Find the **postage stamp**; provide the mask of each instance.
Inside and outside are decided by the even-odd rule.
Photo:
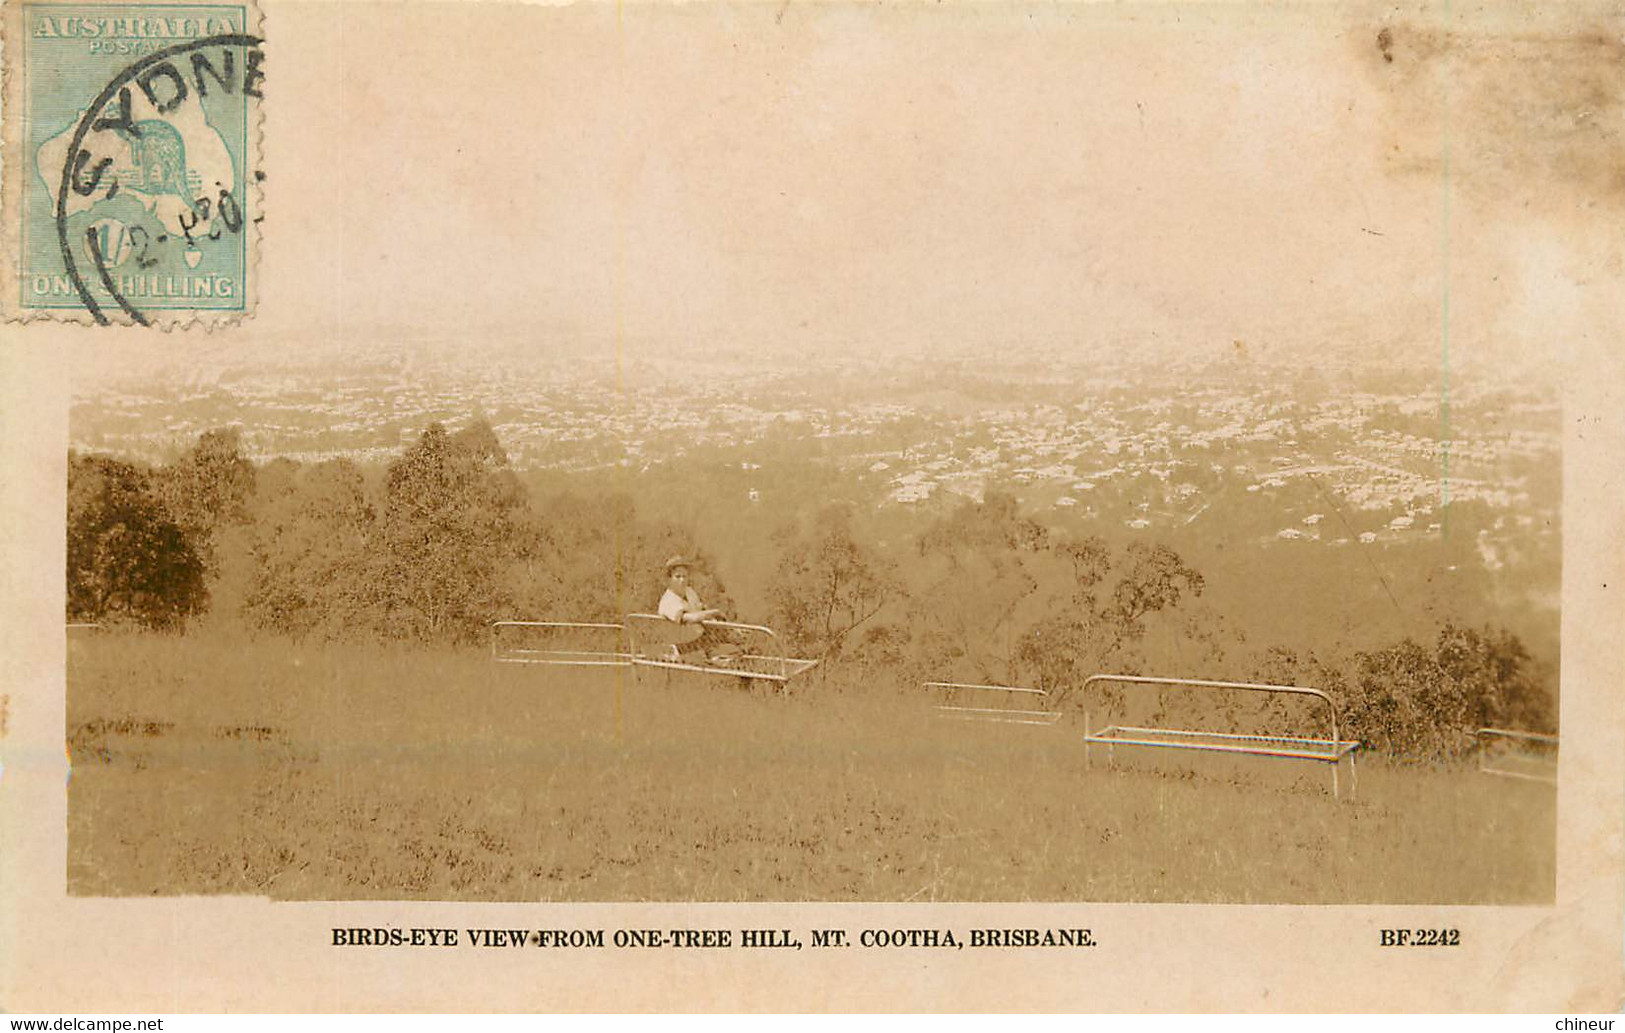
[[[16,281],[2,285],[14,318],[168,326],[233,322],[250,312],[255,298],[254,255],[262,213],[264,171],[259,162],[259,110],[266,79],[265,52],[254,9],[240,4],[114,4],[22,3],[7,17],[8,109],[22,117],[7,119],[6,231]]]

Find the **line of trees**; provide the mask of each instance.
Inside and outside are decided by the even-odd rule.
[[[68,619],[173,631],[206,613],[264,634],[329,641],[363,638],[429,643],[482,641],[492,620],[522,616],[605,621],[651,606],[659,591],[659,561],[674,552],[695,556],[702,596],[730,610],[733,597],[692,528],[675,519],[641,514],[630,496],[612,491],[531,498],[489,425],[477,420],[456,433],[434,423],[379,473],[342,458],[303,466],[281,458],[257,467],[244,456],[236,430],[210,431],[174,462],[151,468],[102,456],[70,455],[68,478]],[[818,657],[827,688],[940,679],[1031,685],[1062,701],[1088,674],[1103,670],[1259,678],[1322,686],[1340,700],[1351,729],[1372,743],[1400,754],[1449,755],[1467,746],[1465,732],[1485,724],[1551,729],[1556,709],[1541,670],[1516,637],[1503,630],[1443,626],[1432,644],[1408,639],[1381,649],[1317,655],[1277,648],[1258,653],[1201,602],[1205,577],[1167,545],[1065,535],[1024,514],[1011,496],[991,493],[943,515],[905,542],[880,547],[864,529],[865,514],[851,503],[831,503],[787,521],[771,532],[767,559],[751,569],[761,613],[798,655]]]

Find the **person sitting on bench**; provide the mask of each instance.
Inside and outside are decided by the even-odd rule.
[[[692,638],[685,634],[676,646],[680,660],[700,659],[723,664],[730,663],[743,652],[725,630],[705,626],[704,621],[725,620],[723,610],[706,607],[689,581],[690,562],[679,554],[668,559],[664,567],[667,579],[667,587],[659,603],[658,613],[666,619],[693,629]]]

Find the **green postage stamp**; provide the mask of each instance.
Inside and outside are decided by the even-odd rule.
[[[234,4],[89,4],[52,2],[11,4],[6,14],[7,112],[6,140],[6,229],[14,281],[2,285],[14,318],[168,326],[235,321],[251,311],[255,295],[254,254],[260,229],[265,174],[259,163],[260,113],[266,78],[265,52],[254,9]]]

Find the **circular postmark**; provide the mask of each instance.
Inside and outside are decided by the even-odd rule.
[[[247,184],[264,179],[263,172],[247,169],[247,113],[240,115],[243,144],[234,150],[221,136],[205,108],[208,97],[259,100],[265,76],[261,37],[225,32],[159,49],[122,70],[82,113],[67,143],[55,200],[56,237],[65,272],[80,301],[99,325],[110,323],[93,283],[133,322],[145,326],[151,322],[129,296],[139,290],[181,298],[214,297],[217,289],[244,291],[246,259],[231,277],[204,269],[209,249],[232,243],[241,249],[250,224],[261,218],[248,214]],[[114,267],[133,267],[134,275],[114,275]]]

